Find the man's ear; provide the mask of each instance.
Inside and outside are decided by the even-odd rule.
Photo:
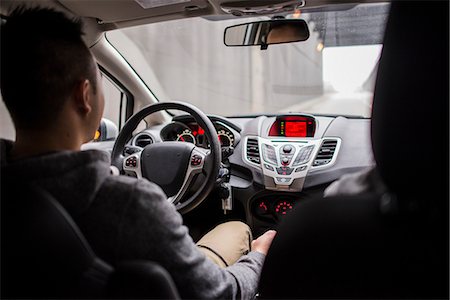
[[[91,99],[92,92],[91,89],[93,88],[89,80],[85,79],[78,84],[75,89],[74,96],[75,106],[79,112],[83,114],[83,115],[87,115],[92,110]]]

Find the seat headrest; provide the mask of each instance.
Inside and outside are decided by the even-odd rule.
[[[393,1],[384,39],[384,43],[377,76],[373,106],[371,131],[374,154],[380,174],[389,188],[396,194],[420,198],[427,196],[427,201],[448,194],[448,145],[449,133],[448,129],[449,103],[449,25],[448,21],[449,7],[448,1]],[[438,197],[430,196],[435,193],[439,194]]]

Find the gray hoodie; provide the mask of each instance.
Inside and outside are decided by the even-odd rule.
[[[80,228],[98,256],[112,264],[122,260],[135,259],[146,259],[158,262],[171,274],[182,298],[238,298],[249,299],[254,297],[265,255],[257,252],[250,252],[233,265],[224,269],[220,268],[204,256],[198,249],[188,233],[188,229],[182,223],[182,218],[173,205],[168,202],[164,193],[158,186],[146,180],[110,175],[110,162],[108,153],[92,150],[79,152],[58,152],[11,162],[5,159],[5,151],[2,151],[2,161],[1,176],[13,176],[21,180],[34,182],[52,194],[69,213]]]

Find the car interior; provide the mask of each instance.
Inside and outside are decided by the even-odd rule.
[[[239,220],[249,225],[255,238],[271,228],[278,231],[264,264],[257,297],[264,299],[297,298],[334,299],[449,299],[449,1],[295,0],[244,1],[240,0],[102,0],[80,1],[70,0],[20,1],[4,0],[0,4],[2,23],[7,22],[8,13],[19,5],[51,7],[83,20],[86,43],[95,57],[102,75],[105,92],[105,112],[95,136],[82,150],[95,149],[111,155],[111,173],[147,179],[159,185],[179,212],[194,242],[217,224],[230,220]],[[152,261],[126,261],[117,266],[111,266],[95,255],[79,228],[54,197],[38,187],[1,177],[1,298],[179,298],[176,286],[165,269]],[[325,196],[331,183],[368,170],[377,170],[386,189],[378,193],[359,180],[343,186],[339,193]],[[0,110],[0,139],[14,140],[15,130],[2,100]]]

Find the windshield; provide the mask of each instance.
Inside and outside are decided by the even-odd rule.
[[[321,11],[305,13],[299,11],[284,17],[305,19],[311,34],[307,41],[269,46],[267,50],[262,50],[258,47],[226,47],[223,42],[223,30],[230,25],[269,19],[265,17],[239,19],[195,18],[157,23],[117,30],[107,33],[107,38],[132,66],[160,101],[183,101],[190,102],[209,114],[232,116],[286,112],[370,117],[374,84],[388,10],[388,3],[351,6],[336,6],[327,12]]]

